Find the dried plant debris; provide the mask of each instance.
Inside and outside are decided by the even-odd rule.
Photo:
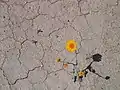
[[[81,71],[80,72],[79,68],[77,68],[78,63],[76,59],[76,63],[67,62],[61,61],[60,57],[58,60],[57,58],[57,62],[63,62],[63,67],[66,68],[67,68],[69,64],[73,65],[73,72],[72,70],[73,74],[73,78],[74,80],[72,81],[76,82],[77,80],[77,79],[81,82],[82,82],[84,77],[86,77],[89,72],[93,73],[93,74],[97,75],[97,76],[107,80],[111,79],[110,78],[110,76],[106,76],[106,77],[103,76],[98,73],[97,72],[92,66],[93,63],[96,62],[100,62],[102,57],[103,56],[99,54],[96,54],[92,55],[93,60],[86,68]]]
[[[82,82],[84,77],[86,77],[89,72],[90,72],[96,75],[101,78],[108,80],[110,79],[110,76],[106,76],[106,77],[103,76],[98,73],[97,72],[92,66],[93,63],[96,62],[100,62],[102,59],[102,55],[98,53],[95,54],[90,57],[91,58],[93,59],[91,63],[90,61],[90,63],[85,69],[81,70],[78,68],[78,60],[76,59],[76,63],[69,62],[65,62],[63,61],[59,58],[56,59],[56,62],[62,62],[63,64],[63,68],[65,68],[63,69],[68,68],[69,65],[73,65],[73,69],[72,74],[73,72],[73,79],[75,80],[73,80],[75,83],[78,79],[81,83]],[[75,53],[76,54],[76,58],[77,56],[79,53],[77,53],[78,50],[76,41],[74,40],[68,40],[66,43],[66,50],[72,53]]]
[[[102,55],[97,53],[97,54],[92,55],[92,57],[93,61],[98,62],[100,62],[102,58]]]

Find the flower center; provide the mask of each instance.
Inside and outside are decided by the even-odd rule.
[[[68,46],[72,49],[74,48],[74,44],[72,43]]]

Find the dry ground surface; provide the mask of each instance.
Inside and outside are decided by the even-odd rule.
[[[120,0],[0,0],[0,90],[120,90]],[[99,53],[103,56],[102,61],[98,63],[94,63],[94,68],[101,74],[105,76],[110,75],[111,79],[107,81],[91,73],[89,73],[82,83],[78,83],[78,80],[75,84],[73,81],[71,72],[73,67],[69,66],[68,69],[63,69],[61,64],[55,62],[55,58],[60,57],[64,60],[66,57],[66,61],[74,61],[76,57],[79,62],[79,68],[83,68],[91,62],[91,59],[86,60],[86,58],[95,53]],[[78,44],[79,50],[79,54],[75,57],[75,53],[70,53],[65,50],[65,42],[70,39],[74,39]]]

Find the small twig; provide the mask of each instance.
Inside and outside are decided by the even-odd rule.
[[[92,64],[94,61],[93,61],[84,69],[82,70],[85,71],[90,68]]]

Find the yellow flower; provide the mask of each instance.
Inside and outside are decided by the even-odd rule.
[[[63,64],[64,69],[65,68],[69,67],[68,66],[67,62],[66,64]]]
[[[61,60],[62,59],[58,58],[57,57],[56,62],[61,62]]]
[[[74,52],[77,48],[77,44],[75,40],[68,40],[66,43],[66,50],[70,52]]]
[[[80,72],[78,72],[78,76],[84,76],[86,74],[82,71]]]

